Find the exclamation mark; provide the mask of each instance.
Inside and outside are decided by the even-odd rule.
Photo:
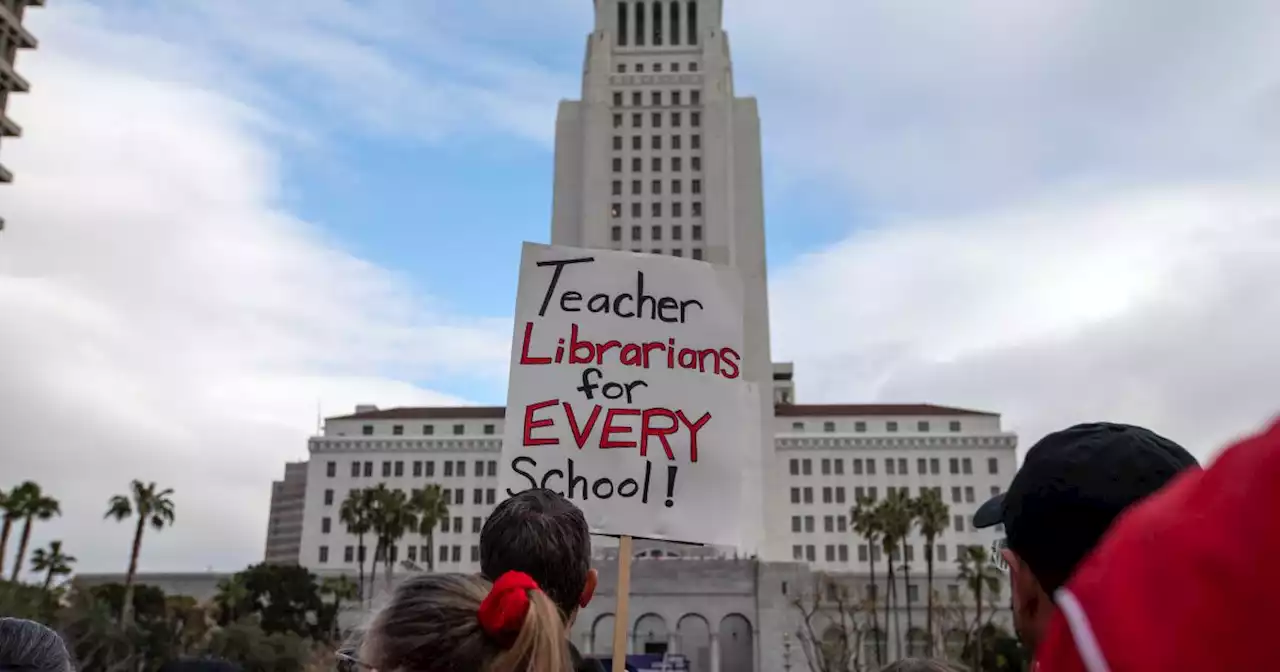
[[[665,501],[665,506],[669,508],[674,506],[673,498],[678,467],[674,465],[670,465],[668,468],[667,495],[667,499]]]

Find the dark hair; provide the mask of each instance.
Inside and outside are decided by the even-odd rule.
[[[479,614],[481,604],[491,589],[490,583],[478,577],[455,574],[420,574],[398,585],[387,605],[374,616],[363,636],[358,652],[359,663],[379,672],[451,672],[462,670],[477,672],[569,672],[571,661],[564,623],[555,604],[539,589],[528,590],[529,609],[513,642],[501,642],[487,634],[481,624]]]
[[[229,661],[218,659],[178,659],[167,662],[160,668],[159,672],[244,672],[242,667]]]
[[[491,581],[509,571],[519,571],[531,576],[559,608],[566,620],[578,607],[590,568],[591,543],[588,525],[582,512],[566,498],[548,489],[530,489],[519,493],[500,503],[485,522],[480,538],[481,567],[482,575]]]
[[[907,658],[890,664],[880,669],[880,672],[957,672],[962,669],[957,667],[945,660],[926,658]]]
[[[70,655],[64,642],[58,634],[46,626],[28,620],[12,618],[0,618],[0,669],[14,669],[35,672],[69,672],[71,665]]]

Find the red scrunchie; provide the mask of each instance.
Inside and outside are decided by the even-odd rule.
[[[508,641],[518,634],[523,625],[530,606],[528,591],[540,589],[535,580],[527,574],[516,571],[509,571],[494,582],[490,592],[481,603],[478,614],[481,625],[487,634],[499,640]]]

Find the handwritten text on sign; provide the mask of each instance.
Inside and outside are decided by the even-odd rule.
[[[595,532],[712,543],[731,543],[738,526],[729,525],[741,500],[742,453],[756,428],[740,426],[749,402],[741,376],[742,350],[742,293],[737,275],[729,269],[681,259],[527,244],[522,258],[504,448],[503,488],[510,494],[533,486],[558,490],[582,508]]]

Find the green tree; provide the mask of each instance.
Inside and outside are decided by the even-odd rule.
[[[882,546],[887,558],[889,591],[886,597],[885,620],[888,627],[890,612],[892,607],[893,624],[896,658],[902,659],[899,613],[899,604],[895,576],[895,559],[901,552],[905,541],[911,530],[913,523],[910,501],[904,490],[891,487],[876,509],[876,514],[880,521],[882,533]],[[908,565],[904,563],[903,567],[909,577]]]
[[[934,628],[934,603],[935,599],[934,582],[935,559],[934,554],[936,539],[945,532],[950,520],[949,508],[937,490],[929,487],[922,491],[920,496],[913,501],[914,514],[925,543],[925,556],[927,576],[927,612],[928,656],[934,656],[936,638]]]
[[[55,577],[69,575],[72,570],[71,565],[78,561],[75,557],[63,553],[62,541],[57,540],[50,542],[48,549],[38,549],[34,551],[31,563],[33,572],[46,574],[43,584],[43,590],[49,590]]]
[[[398,543],[408,531],[416,529],[417,525],[416,515],[410,504],[408,496],[402,489],[387,489],[379,493],[374,520],[384,563],[386,584],[389,590],[392,585],[395,563],[398,559]]]
[[[301,566],[260,563],[237,573],[234,581],[228,582],[227,586],[241,585],[244,591],[223,595],[219,603],[235,605],[229,610],[223,610],[219,617],[219,623],[225,627],[244,620],[246,616],[256,616],[258,627],[268,634],[287,633],[319,640],[324,639],[332,630],[332,614],[325,608],[316,576]]]
[[[1000,587],[1000,571],[991,561],[989,551],[981,545],[964,546],[957,562],[959,569],[959,577],[974,596],[976,613],[974,633],[975,669],[982,670],[984,645],[982,641],[983,629],[982,613],[985,594],[998,592]]]
[[[245,584],[243,573],[238,573],[218,581],[217,590],[213,602],[217,609],[219,623],[233,623],[243,616],[242,609],[246,608],[249,596],[248,590]]]
[[[0,491],[0,515],[3,519],[0,523],[0,576],[2,576],[10,537],[13,524],[17,518],[16,511],[18,507],[14,499],[17,487],[8,492]]]
[[[877,506],[873,499],[860,496],[850,512],[853,530],[867,545],[870,564],[870,583],[872,591],[868,609],[871,617],[873,633],[879,631],[876,608],[876,588],[875,559],[883,533],[883,527],[877,512]],[[886,659],[886,652],[882,650],[881,637],[875,636],[876,665],[882,665]],[[886,631],[888,625],[886,620]]]
[[[369,516],[370,530],[375,537],[375,541],[370,573],[370,598],[376,583],[377,566],[382,562],[384,537],[383,536],[385,508],[384,503],[390,491],[385,483],[378,483],[375,487],[366,489],[367,502],[369,509]]]
[[[339,636],[339,619],[344,602],[354,600],[358,598],[357,586],[345,575],[327,577],[322,580],[320,586],[320,594],[332,597],[332,610],[330,618],[332,622],[332,635],[336,641]]]
[[[367,489],[352,490],[341,504],[339,511],[339,518],[346,528],[347,532],[357,536],[358,589],[362,600],[365,593],[365,549],[364,536],[371,531],[372,525],[371,517],[372,511],[372,492]]]
[[[122,521],[136,514],[137,518],[125,584],[125,591],[121,614],[122,622],[127,623],[131,621],[133,588],[145,529],[148,523],[158,532],[175,521],[175,514],[172,489],[161,489],[153,482],[144,484],[140,479],[132,481],[129,495],[115,495],[109,500],[108,509],[104,517]]]
[[[22,519],[24,524],[10,579],[13,583],[18,581],[30,539],[32,527],[35,520],[46,521],[61,514],[59,502],[55,499],[44,494],[39,485],[30,480],[17,487],[9,499],[9,506],[15,515],[15,519]]]
[[[431,483],[420,489],[414,490],[411,500],[411,505],[416,513],[417,533],[426,540],[426,547],[425,560],[429,571],[434,571],[434,533],[441,520],[446,520],[449,515],[449,505],[439,484]]]

